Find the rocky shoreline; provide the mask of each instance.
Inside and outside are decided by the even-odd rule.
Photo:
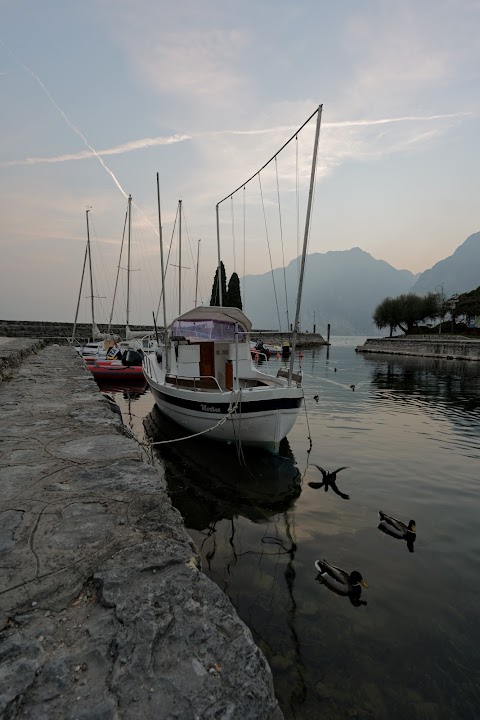
[[[32,720],[152,720],[183,719],[282,720],[268,663],[225,594],[201,572],[199,556],[169,498],[161,468],[150,465],[139,442],[127,436],[119,415],[112,413],[90,374],[69,347],[39,347],[36,340],[28,342],[4,339],[0,345],[4,359],[10,352],[9,379],[0,383],[0,480],[2,489],[0,533],[0,563],[3,571],[0,592],[0,717],[10,720],[25,718]]]

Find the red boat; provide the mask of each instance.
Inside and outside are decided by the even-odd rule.
[[[121,361],[111,360],[98,360],[87,358],[86,363],[87,369],[91,371],[95,379],[103,383],[113,382],[122,384],[135,383],[139,385],[143,383],[144,379],[143,369],[141,365],[137,365],[129,366],[123,365]]]

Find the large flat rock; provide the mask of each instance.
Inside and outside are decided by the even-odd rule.
[[[275,698],[269,666],[225,594],[201,572],[199,558],[177,511],[171,506],[161,468],[147,464],[147,455],[139,443],[124,434],[120,417],[113,413],[80,359],[69,348],[49,347],[23,360],[11,379],[0,384],[0,628],[0,717],[69,720],[230,718],[280,720],[282,716]]]

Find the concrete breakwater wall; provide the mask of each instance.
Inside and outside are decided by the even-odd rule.
[[[0,336],[19,338],[38,338],[43,340],[47,343],[67,343],[72,336],[73,328],[73,323],[69,323],[34,321],[22,321],[0,320]],[[288,340],[291,342],[292,333],[274,334],[265,330],[252,330],[251,337],[256,340],[260,337],[266,342],[276,345]],[[323,337],[317,333],[298,333],[297,338],[297,347],[314,347],[327,344]],[[86,342],[91,334],[91,324],[78,323],[76,329],[76,339],[81,342]],[[154,332],[154,328],[150,326],[131,325],[130,329],[135,332],[145,332],[145,334]],[[111,332],[124,337],[125,326],[115,325],[111,328]],[[100,331],[106,331],[106,327],[99,325]],[[158,328],[159,332],[163,330],[162,326]]]
[[[457,360],[467,360],[480,361],[480,340],[466,338],[459,336],[451,336],[447,337],[427,335],[425,336],[410,336],[394,338],[369,338],[363,345],[356,348],[356,352],[373,353],[378,353],[432,357]]]
[[[4,354],[12,353],[9,367],[15,373],[0,385],[0,567],[0,717],[10,720],[170,720],[174,718],[229,718],[233,720],[282,720],[267,662],[224,592],[201,572],[200,559],[177,510],[171,505],[162,469],[147,462],[142,446],[128,435],[118,414],[114,414],[81,360],[70,347],[39,347],[34,340],[27,358],[25,341],[11,339],[0,342]]]
[[[44,321],[20,321],[0,320],[0,336],[16,338],[38,338],[43,340],[48,343],[68,343],[72,336],[73,328],[73,323],[50,322]],[[78,323],[76,329],[76,339],[80,342],[87,342],[91,335],[91,324]],[[131,331],[142,331],[146,334],[154,331],[153,327],[149,326],[140,326],[130,325]],[[125,325],[112,325],[111,332],[119,335],[123,338],[125,331]],[[106,326],[100,325],[99,330],[106,333]]]
[[[252,340],[256,341],[260,339],[266,344],[277,345],[281,346],[283,342],[292,342],[292,333],[288,332],[282,333],[272,333],[272,331],[258,330],[252,329],[250,335]],[[327,343],[321,334],[317,333],[297,333],[297,348],[312,348],[327,345]]]

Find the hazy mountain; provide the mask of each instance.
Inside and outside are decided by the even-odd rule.
[[[430,269],[423,272],[413,286],[412,291],[419,294],[439,291],[441,285],[446,296],[450,296],[456,293],[460,294],[474,289],[480,285],[480,232],[476,232],[468,237],[455,251],[452,255],[438,262]]]
[[[312,254],[307,257],[301,317],[301,330],[313,330],[314,311],[317,330],[326,336],[328,322],[331,326],[331,333],[337,335],[360,335],[379,334],[372,321],[372,313],[379,302],[388,296],[394,296],[409,291],[418,276],[407,270],[398,270],[382,260],[376,260],[368,253],[357,247],[347,251],[334,251]],[[249,275],[242,279],[242,294],[245,312],[257,329],[278,329],[279,324],[272,281],[272,273],[268,272],[262,275]],[[290,324],[294,321],[299,265],[294,259],[285,270]],[[282,328],[287,328],[284,273],[281,268],[274,270],[274,275]]]

